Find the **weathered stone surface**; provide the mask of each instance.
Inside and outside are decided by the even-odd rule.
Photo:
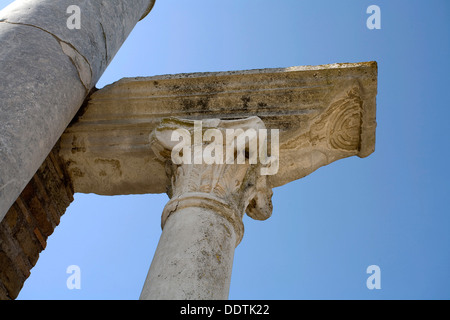
[[[322,65],[321,66],[164,76],[122,80],[94,93],[63,134],[61,139],[17,199],[0,226],[0,256],[5,271],[0,274],[0,299],[15,298],[54,228],[70,202],[74,191],[103,194],[160,193],[168,191],[173,199],[169,202],[162,217],[163,233],[147,282],[152,281],[152,290],[145,286],[141,298],[145,299],[162,298],[223,299],[227,298],[234,248],[242,237],[243,227],[241,219],[243,210],[257,218],[268,218],[263,209],[271,209],[268,200],[270,192],[261,192],[300,178],[333,161],[354,155],[365,157],[375,150],[375,105],[377,81],[376,63]],[[266,129],[280,129],[279,172],[265,178],[263,183],[258,179],[253,180],[239,168],[224,170],[218,176],[208,167],[192,167],[183,174],[161,161],[161,154],[152,150],[150,135],[163,119],[170,117],[182,118],[185,125],[195,119],[220,121],[246,118],[256,115]],[[31,127],[34,120],[43,122],[44,114],[39,119],[14,117],[22,111],[18,105],[10,104],[16,111],[5,114],[5,135],[0,137],[0,151],[6,156],[0,161],[11,161],[23,167],[29,164],[27,150],[22,150],[17,161],[12,157],[7,142],[23,138],[13,128],[13,123],[24,123]],[[42,138],[51,129],[50,125],[25,134],[22,143],[33,141],[43,148],[51,142]],[[11,188],[21,179],[8,171],[0,179],[14,177],[7,184],[1,179],[0,196],[2,201],[12,195]],[[208,179],[192,184],[178,192],[176,187],[203,173]],[[235,190],[226,178],[238,178],[242,183],[250,181],[247,188]],[[255,190],[262,195],[256,198],[241,190]],[[211,187],[214,183],[221,186],[221,194]],[[62,54],[72,54],[69,48],[65,47]]]
[[[151,135],[151,145],[158,159],[165,164],[167,175],[171,182],[168,189],[170,200],[163,210],[162,223],[163,232],[154,257],[140,299],[227,299],[231,277],[234,249],[241,241],[244,231],[242,219],[245,210],[250,217],[262,220],[267,219],[272,214],[272,191],[267,185],[267,176],[261,175],[260,168],[263,164],[259,162],[255,163],[231,161],[219,161],[209,164],[199,160],[174,164],[171,152],[177,143],[171,140],[171,132],[182,129],[192,137],[191,142],[195,141],[198,135],[209,130],[215,130],[220,133],[235,129],[265,129],[264,123],[257,116],[240,120],[228,120],[210,119],[204,120],[201,129],[193,121],[178,119],[166,119]],[[240,150],[233,140],[229,139],[221,142],[230,151],[230,155],[224,155],[227,160]],[[190,148],[192,159],[198,155],[197,149]],[[200,140],[200,149],[206,148]]]
[[[196,129],[193,121],[171,118],[162,121],[161,125],[153,131],[150,137],[151,147],[158,159],[165,164],[165,171],[171,183],[167,186],[167,193],[171,199],[162,213],[162,228],[171,214],[186,204],[204,207],[212,206],[221,215],[231,222],[236,234],[236,247],[240,242],[243,236],[243,228],[242,217],[245,211],[251,217],[258,220],[265,220],[270,217],[273,209],[271,199],[273,193],[267,182],[268,175],[262,175],[260,170],[264,165],[258,161],[254,164],[250,164],[249,160],[244,158],[244,163],[240,163],[234,158],[238,151],[238,147],[233,140],[222,140],[224,150],[232,145],[232,165],[226,161],[210,164],[201,159],[200,163],[194,163],[195,148],[191,148],[192,160],[190,164],[174,164],[171,157],[171,151],[177,143],[171,140],[171,135],[174,129],[186,129],[191,134],[193,144]],[[224,135],[227,130],[241,129],[245,131],[249,129],[266,129],[262,120],[257,117],[251,117],[244,119],[234,120],[204,119],[201,134],[211,129],[219,130]],[[257,143],[257,141],[251,141],[247,143]],[[224,154],[224,158],[229,156]]]
[[[272,187],[280,186],[309,174],[318,168],[339,159],[352,156],[366,157],[374,151],[376,120],[377,66],[375,62],[358,63],[229,72],[185,74],[123,79],[92,94],[87,105],[63,134],[61,140],[61,155],[66,164],[76,192],[108,195],[127,194],[164,193],[169,183],[164,168],[150,148],[149,135],[164,118],[177,117],[188,119],[239,119],[258,115],[268,129],[280,129],[280,161],[278,174],[268,177],[268,184]]]
[[[89,81],[84,84],[89,90],[96,83],[138,21],[149,13],[156,0],[135,0],[131,1],[117,0],[84,1],[60,0],[56,1],[40,0],[21,0],[13,3],[0,12],[0,21],[4,23],[26,26],[48,34],[57,40],[62,47],[62,51],[76,64],[80,65],[78,69],[81,75],[85,70],[88,74]],[[67,25],[67,19],[71,16],[67,12],[67,8],[72,5],[77,5],[81,11],[81,28],[77,30],[69,29]]]
[[[14,264],[4,252],[0,252],[0,264],[2,267],[2,271],[0,274],[0,282],[5,289],[9,294],[3,298],[6,299],[10,299],[11,296],[17,296],[22,286],[23,281],[25,280],[23,275],[14,267]]]
[[[66,209],[73,200],[73,190],[63,165],[58,156],[58,150],[54,149],[49,155],[0,223],[0,300],[12,299],[16,298],[25,281],[30,275],[30,271],[37,262],[41,251],[46,247],[47,238],[53,233],[54,229],[60,222],[60,217],[64,214]]]
[[[81,30],[72,30],[67,27],[67,8],[75,3],[70,0],[24,0],[15,2],[0,12],[0,83],[0,220],[1,220],[53,147],[82,104],[84,100],[139,19],[150,10],[155,0],[120,0],[78,1],[77,5],[81,8]]]
[[[234,229],[230,222],[210,209],[198,207],[187,207],[177,211],[168,218],[159,242],[146,280],[140,298],[142,300],[174,299],[178,300],[191,299],[195,300],[212,299],[227,299],[229,290],[236,238]]]

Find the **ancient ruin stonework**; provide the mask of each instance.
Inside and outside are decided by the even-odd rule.
[[[353,156],[366,157],[374,151],[376,122],[377,68],[376,62],[356,63],[226,72],[202,73],[157,76],[144,78],[126,78],[93,93],[77,118],[65,131],[61,138],[61,156],[68,165],[68,170],[76,192],[87,193],[91,192],[104,195],[165,193],[168,182],[163,166],[150,148],[149,135],[164,118],[175,117],[186,119],[241,119],[257,115],[264,123],[267,129],[280,129],[280,170],[276,175],[269,177],[269,184],[273,188],[303,177],[320,167],[342,158]]]
[[[0,79],[1,115],[0,124],[0,300],[15,299],[63,214],[72,201],[74,193],[92,193],[103,195],[166,193],[171,197],[162,214],[162,235],[141,294],[141,299],[227,299],[235,248],[241,241],[244,231],[242,217],[245,211],[252,218],[262,220],[269,218],[272,212],[272,189],[304,177],[321,167],[350,156],[367,157],[375,150],[377,77],[377,62],[352,63],[272,69],[170,75],[123,79],[100,90],[95,89],[95,84],[136,23],[151,10],[154,0],[110,0],[86,1],[86,24],[80,33],[71,33],[58,23],[71,1],[23,0],[0,12]],[[226,130],[232,128],[251,128],[257,130],[276,130],[277,152],[276,170],[269,174],[261,174],[267,163],[174,163],[171,153],[174,147],[170,137],[171,130],[184,128],[189,134],[196,121],[203,121],[205,129]],[[49,19],[38,20],[39,15]]]
[[[73,199],[72,183],[65,170],[66,164],[61,161],[57,142],[137,22],[148,14],[154,5],[155,0],[110,0],[86,1],[82,4],[84,17],[83,28],[74,33],[65,25],[67,8],[74,3],[70,0],[52,1],[38,1],[24,0],[14,2],[0,12],[0,97],[1,104],[0,135],[0,299],[15,299],[38,258],[40,251],[45,248],[47,238],[58,224],[60,217]]]
[[[71,121],[90,92],[136,24],[153,6],[155,0],[112,0],[84,1],[82,6],[84,18],[83,28],[74,32],[64,23],[67,19],[66,12],[68,7],[74,3],[70,0],[44,1],[23,0],[14,2],[0,12],[0,79],[0,100],[3,106],[0,121],[0,220],[4,217],[7,211],[37,170]]]
[[[0,300],[16,299],[25,281],[30,275],[30,270],[34,267],[38,260],[40,252],[45,249],[47,239],[53,232],[60,222],[60,218],[73,200],[73,188],[65,168],[58,154],[58,150],[54,148],[10,209],[0,224]]]

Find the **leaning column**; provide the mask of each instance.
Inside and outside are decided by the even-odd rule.
[[[223,121],[216,119],[204,120],[200,122],[176,119],[167,119],[151,134],[151,144],[156,156],[164,162],[170,182],[168,194],[171,199],[164,208],[162,216],[162,232],[140,299],[173,299],[178,300],[227,299],[228,295],[235,247],[241,242],[244,230],[242,219],[244,211],[253,218],[263,220],[268,218],[272,213],[271,190],[266,184],[266,176],[260,174],[261,163],[252,164],[248,157],[249,147],[257,145],[257,138],[255,134],[248,135],[248,147],[239,148],[239,140],[248,133],[255,133],[259,129],[264,129],[264,123],[256,116],[247,119]],[[235,135],[230,139],[225,139],[230,129],[242,129],[244,135],[239,137]],[[244,163],[238,161],[240,152],[245,159]],[[207,140],[215,143],[206,144]]]
[[[138,21],[151,10],[155,0],[98,0],[94,1],[52,0],[21,0],[13,3],[0,12],[0,221],[47,156],[82,104],[85,99]],[[79,23],[80,29],[69,28],[68,19],[78,11],[69,9],[78,4],[79,12]]]

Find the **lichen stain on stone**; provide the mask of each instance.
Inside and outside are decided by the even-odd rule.
[[[86,148],[83,140],[78,140],[77,136],[74,135],[72,140],[72,144],[71,153],[74,154],[80,152],[86,152]]]
[[[202,111],[206,111],[210,108],[208,106],[209,104],[209,98],[205,98],[207,97],[203,98],[202,98],[198,100],[197,104],[200,108]]]
[[[201,97],[203,98],[195,99],[183,99],[181,102],[182,110],[185,111],[189,112],[190,111],[194,112],[199,111],[208,111],[210,108],[209,104],[210,98],[208,97]]]
[[[183,112],[184,111],[192,111],[194,109],[195,105],[195,104],[192,100],[188,99],[183,99],[181,102]]]
[[[227,233],[228,236],[231,236],[231,233],[228,227],[224,224],[222,224]]]
[[[205,256],[209,256],[209,253],[207,251],[203,250],[201,250],[202,255]]]
[[[122,177],[122,173],[120,161],[115,159],[104,159],[98,158],[94,161],[96,165],[103,166],[103,169],[101,169],[100,174],[102,177],[102,171],[106,173],[112,169],[112,173],[116,174],[117,172]]]
[[[249,97],[244,96],[240,98],[242,99],[241,100],[243,103],[243,107],[244,109],[248,109],[249,107],[249,103],[251,100],[251,98]]]
[[[267,107],[267,103],[261,102],[260,102],[256,105],[259,105],[257,106],[262,108],[263,107]]]
[[[84,177],[84,174],[79,168],[75,167],[76,168],[71,168],[69,171],[71,176],[76,177],[80,177],[80,178]]]

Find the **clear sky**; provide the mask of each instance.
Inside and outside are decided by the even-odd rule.
[[[125,77],[145,76],[191,72],[239,70],[348,62],[377,61],[379,69],[377,105],[377,132],[376,151],[366,159],[354,157],[335,162],[298,181],[274,189],[272,218],[264,222],[254,221],[245,216],[245,235],[235,254],[229,299],[450,299],[450,232],[448,151],[450,107],[448,97],[450,78],[450,2],[446,0],[341,0],[227,0],[158,0],[149,16],[138,24],[98,83],[99,88]],[[147,195],[104,197],[93,195],[76,194],[74,202],[64,215],[19,295],[19,299],[138,299],[161,232],[160,216],[168,197],[164,195]],[[374,4],[381,8],[381,30],[370,30],[366,27],[367,7]],[[81,270],[81,290],[68,290],[66,267],[77,264]],[[381,290],[368,290],[366,267],[377,264],[381,270]],[[0,8],[13,1],[0,0]]]

